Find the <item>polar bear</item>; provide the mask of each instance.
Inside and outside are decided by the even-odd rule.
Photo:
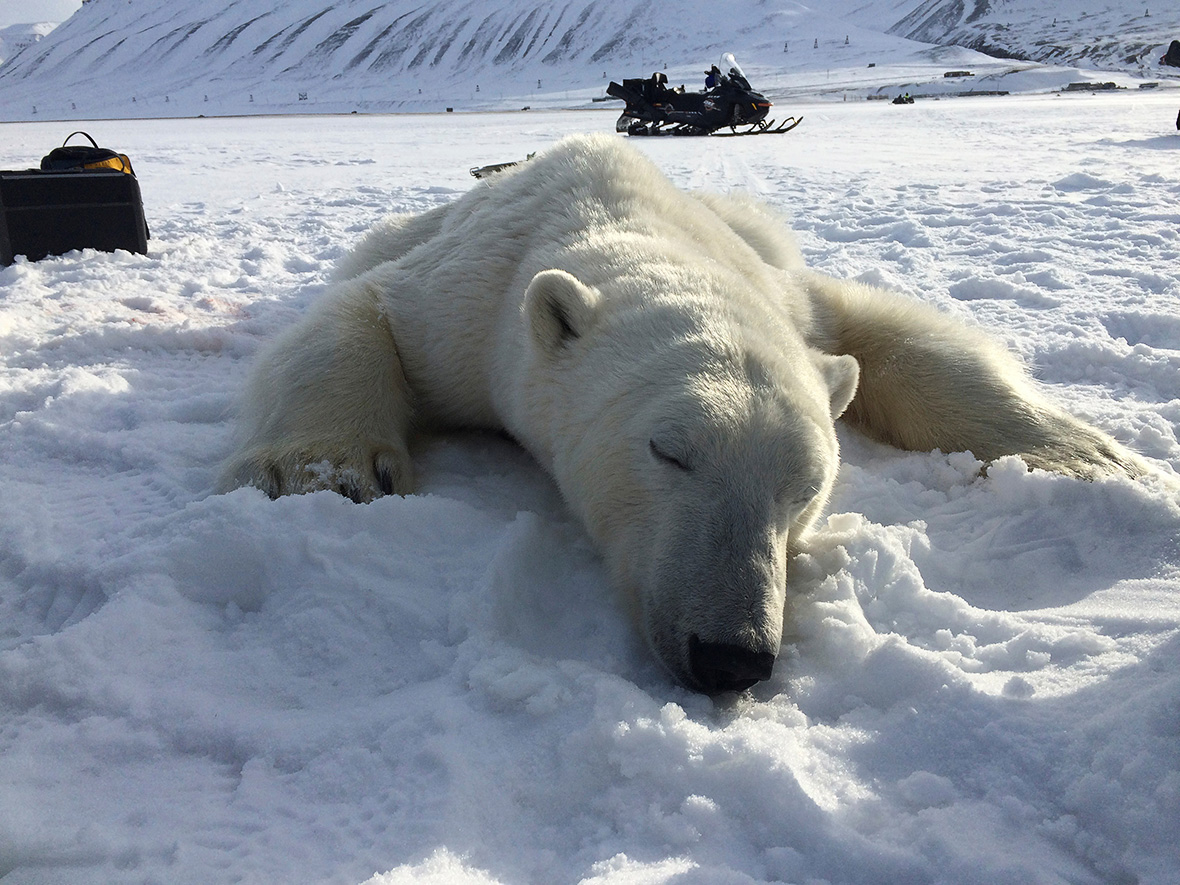
[[[799,548],[825,505],[840,462],[834,423],[839,416],[873,438],[910,450],[972,451],[982,461],[1019,453],[1029,465],[1081,477],[1145,471],[1144,463],[1107,436],[1045,401],[1015,359],[986,336],[913,299],[807,270],[789,232],[770,209],[746,198],[692,195],[676,188],[651,162],[616,136],[577,136],[486,180],[450,204],[416,216],[396,216],[375,227],[341,264],[336,282],[305,318],[262,353],[242,403],[242,443],[225,468],[223,489],[252,484],[272,496],[331,488],[359,502],[414,490],[407,439],[414,430],[464,427],[506,430],[545,467],[594,541],[659,660],[686,686],[709,693],[743,690],[769,677],[782,640],[788,555]]]

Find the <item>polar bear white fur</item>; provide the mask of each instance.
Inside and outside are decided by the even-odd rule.
[[[223,488],[253,484],[273,496],[331,488],[359,502],[414,490],[407,438],[415,429],[492,428],[507,431],[542,463],[597,544],[618,586],[633,600],[641,626],[658,658],[686,685],[708,692],[742,689],[768,677],[783,636],[786,561],[823,509],[839,465],[834,421],[840,416],[873,438],[912,450],[972,451],[982,461],[1019,453],[1029,465],[1087,478],[1111,471],[1140,474],[1144,464],[1111,439],[1046,402],[1013,357],[983,335],[912,299],[806,270],[788,231],[768,208],[745,198],[687,195],[619,137],[570,137],[539,157],[491,177],[453,203],[418,216],[395,216],[375,228],[341,264],[335,285],[309,314],[261,355],[243,406],[244,441],[226,466]]]

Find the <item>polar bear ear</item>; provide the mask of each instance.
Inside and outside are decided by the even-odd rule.
[[[850,355],[835,356],[824,354],[816,354],[813,358],[817,367],[829,390],[831,411],[833,420],[839,417],[851,402],[856,392],[859,379],[859,365],[856,359]]]
[[[525,294],[525,305],[534,341],[545,352],[553,354],[570,341],[582,336],[593,323],[597,313],[599,294],[567,272],[558,269],[540,271],[532,280]]]

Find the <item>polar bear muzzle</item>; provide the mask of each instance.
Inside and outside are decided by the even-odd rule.
[[[689,640],[689,670],[696,684],[709,694],[731,691],[742,691],[770,678],[776,658],[773,653],[753,650],[739,645],[703,641],[694,633]]]

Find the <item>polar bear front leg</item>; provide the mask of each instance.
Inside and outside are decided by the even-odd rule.
[[[407,441],[413,403],[390,326],[381,308],[379,289],[367,281],[353,280],[341,284],[321,299],[311,313],[266,349],[255,368],[241,405],[243,442],[224,468],[220,491],[247,485],[257,486],[272,497],[329,489],[362,503],[384,494],[412,492],[413,479]]]

